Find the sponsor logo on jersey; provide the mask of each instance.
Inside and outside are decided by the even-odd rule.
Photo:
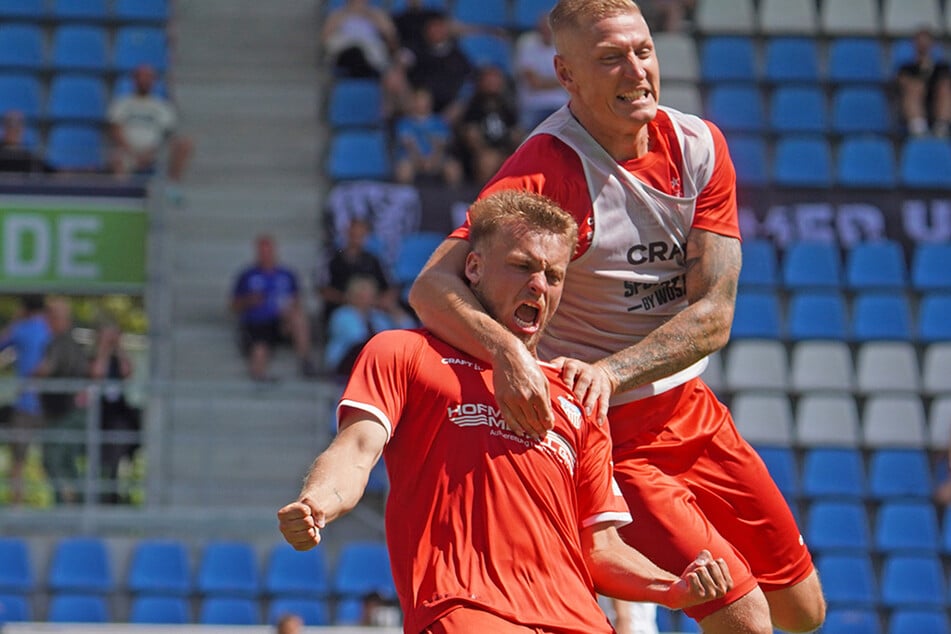
[[[478,372],[482,372],[485,369],[480,365],[470,360],[457,358],[442,358],[441,363],[445,365],[458,365],[470,368]]]
[[[582,415],[580,409],[568,398],[563,395],[559,395],[558,400],[559,405],[569,421],[575,429],[580,429],[582,421]]]
[[[662,241],[654,241],[647,244],[639,244],[631,246],[627,253],[627,259],[630,264],[635,265],[658,262],[663,262],[674,260],[682,262],[686,248],[685,244],[674,244]]]
[[[460,427],[487,426],[492,428],[507,429],[500,410],[492,406],[482,403],[466,403],[448,407],[447,412],[450,422]]]

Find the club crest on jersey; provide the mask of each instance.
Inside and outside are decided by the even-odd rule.
[[[570,400],[561,394],[558,398],[559,405],[567,418],[575,429],[580,429],[582,421],[582,415],[580,409]]]

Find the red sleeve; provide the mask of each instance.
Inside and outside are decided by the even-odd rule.
[[[508,159],[480,193],[479,199],[497,191],[517,189],[540,193],[552,199],[573,215],[581,227],[592,214],[592,204],[580,159],[575,152],[564,143],[551,135],[539,134],[530,138]],[[468,239],[468,218],[463,225],[451,233],[450,237]]]
[[[390,438],[394,432],[407,402],[408,387],[415,373],[419,350],[424,341],[423,337],[414,331],[392,330],[379,333],[369,340],[357,358],[346,387],[337,408],[338,423],[343,409],[349,407],[359,409],[372,414],[386,429]]]
[[[718,127],[709,121],[705,121],[712,134],[714,146],[714,168],[711,178],[698,197],[693,224],[694,227],[731,237],[740,238],[736,193],[736,173],[730,157],[726,139]]]
[[[588,526],[603,522],[610,522],[621,525],[631,522],[630,513],[619,488],[614,480],[611,458],[612,447],[607,425],[601,426],[585,417],[584,422],[587,431],[579,462],[577,482],[579,513],[579,526]]]

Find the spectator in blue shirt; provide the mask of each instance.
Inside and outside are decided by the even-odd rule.
[[[434,112],[432,93],[427,89],[422,87],[413,89],[409,108],[407,113],[397,118],[395,126],[396,146],[395,179],[400,183],[413,184],[420,178],[441,179],[446,185],[457,185],[462,180],[462,166],[448,151],[453,136],[450,127],[442,116]]]
[[[21,312],[0,333],[0,351],[12,347],[16,354],[15,369],[17,376],[21,378],[30,377],[43,358],[47,345],[51,338],[51,332],[44,314],[44,296],[31,294],[21,297]],[[11,421],[13,432],[19,435],[10,445],[12,456],[10,475],[11,487],[11,502],[18,505],[21,501],[23,493],[22,476],[30,440],[30,431],[41,427],[43,423],[42,412],[37,392],[21,389],[15,402]]]
[[[252,380],[270,380],[267,370],[273,348],[281,343],[291,343],[299,360],[301,374],[306,377],[317,376],[317,371],[311,357],[310,325],[300,300],[299,287],[296,273],[278,264],[274,239],[268,235],[261,235],[256,238],[256,261],[238,275],[232,291],[231,309],[239,317],[241,339],[243,350],[249,357],[249,369]]]

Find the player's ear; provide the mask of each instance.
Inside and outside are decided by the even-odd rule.
[[[483,260],[480,254],[474,251],[470,251],[467,255],[465,265],[465,275],[471,286],[472,285],[476,285],[480,281],[483,274]]]
[[[557,79],[566,90],[570,90],[569,86],[574,83],[572,71],[561,55],[555,55],[554,60],[554,65]]]

